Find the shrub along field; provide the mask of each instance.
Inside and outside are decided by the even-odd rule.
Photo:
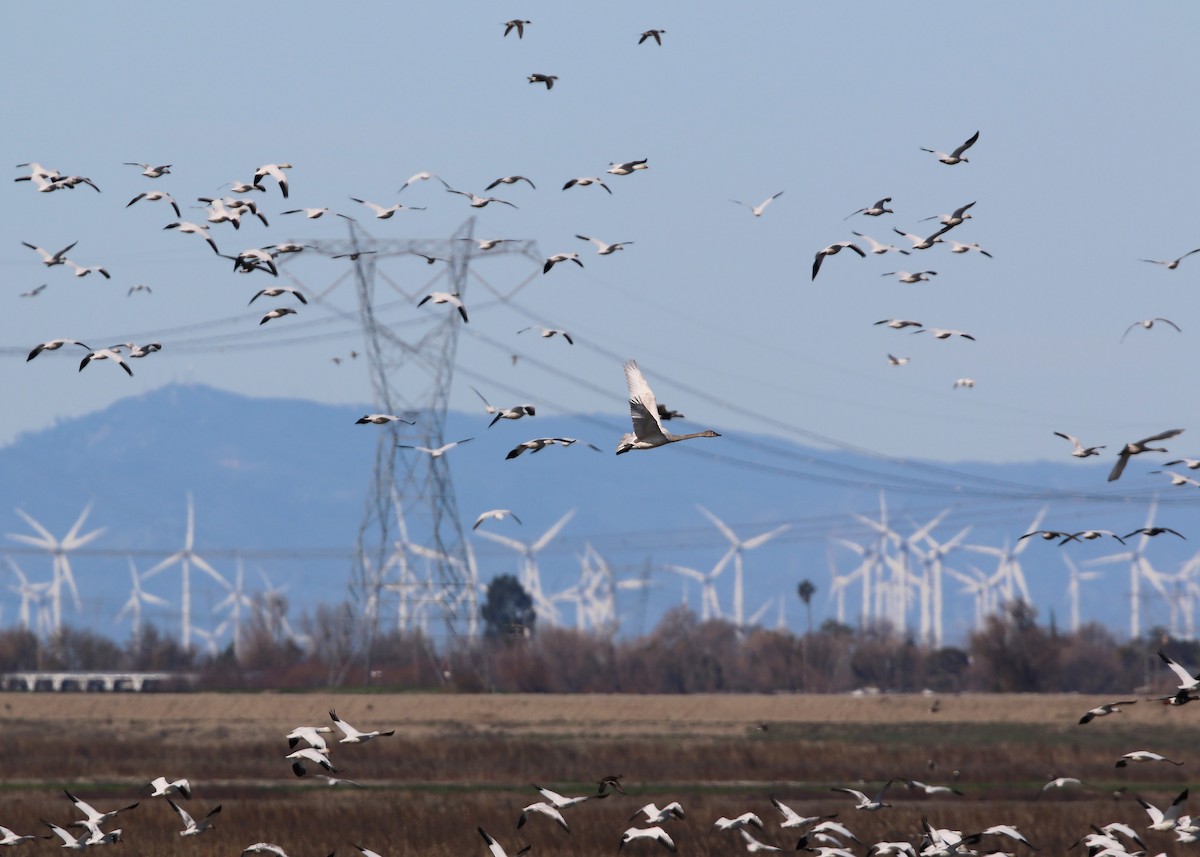
[[[682,854],[704,857],[739,854],[746,848],[739,834],[712,831],[715,819],[754,810],[766,825],[755,837],[792,852],[799,836],[781,828],[771,795],[806,815],[833,814],[866,844],[845,843],[859,856],[876,840],[919,840],[921,821],[971,832],[995,824],[1015,824],[1042,852],[1062,853],[1094,825],[1123,820],[1142,833],[1148,853],[1184,854],[1172,833],[1146,832],[1148,817],[1135,795],[1164,807],[1186,786],[1199,758],[1194,709],[1143,700],[1117,714],[1078,725],[1082,712],[1109,699],[1074,696],[693,696],[350,694],[8,695],[0,696],[5,725],[0,823],[21,833],[48,832],[41,818],[63,825],[77,818],[63,787],[106,811],[139,799],[142,786],[157,775],[191,780],[193,798],[179,802],[198,818],[220,803],[215,829],[197,837],[178,838],[182,825],[163,799],[140,796],[140,806],[107,823],[125,830],[120,854],[234,855],[257,841],[275,842],[292,857],[358,856],[355,844],[389,857],[489,857],[476,827],[483,826],[512,854],[529,843],[532,856],[613,855],[636,810],[646,802],[681,801],[687,818],[666,823]],[[284,733],[299,725],[328,725],[328,708],[359,728],[397,731],[362,745],[332,745],[331,761],[362,789],[292,775]],[[599,777],[619,773],[626,791],[566,809],[570,833],[539,815],[517,830],[521,808],[540,799],[533,782],[570,795],[594,793]],[[885,810],[855,811],[851,796],[831,790],[846,785],[872,794],[891,778]],[[1116,769],[1116,759],[1133,750],[1152,750],[1185,764],[1142,763]],[[905,786],[908,779],[954,786],[964,794],[928,796]],[[1028,853],[1026,845],[989,835],[978,850]],[[1083,785],[1041,793],[1042,786],[1056,776],[1077,777]],[[655,842],[636,842],[623,849],[637,855],[662,852]],[[59,842],[20,846],[47,855]]]

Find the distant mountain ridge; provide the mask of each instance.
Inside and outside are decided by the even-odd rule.
[[[653,626],[661,612],[684,598],[699,611],[699,586],[662,569],[667,562],[709,571],[729,545],[696,508],[702,504],[746,539],[787,522],[792,529],[745,557],[747,615],[774,598],[763,623],[774,624],[782,601],[790,627],[802,630],[796,583],[807,577],[817,584],[814,619],[832,616],[830,562],[844,575],[860,562],[854,553],[830,540],[834,535],[866,544],[873,538],[852,513],[879,518],[879,486],[910,477],[915,485],[940,485],[939,493],[887,494],[891,522],[902,536],[949,508],[932,535],[941,542],[970,525],[969,543],[1014,546],[1044,502],[1019,499],[1021,485],[1087,493],[1103,487],[1106,464],[1072,461],[1001,465],[931,465],[908,470],[851,453],[821,451],[773,438],[735,435],[615,457],[612,450],[628,419],[622,414],[506,420],[489,429],[484,414],[449,414],[446,439],[475,438],[448,453],[464,532],[485,508],[511,508],[525,524],[488,522],[484,527],[522,541],[532,542],[567,511],[577,509],[574,519],[539,556],[546,591],[559,592],[577,580],[584,544],[591,544],[623,579],[650,573],[651,589],[621,596],[622,632],[637,633]],[[105,526],[107,532],[72,560],[83,603],[82,616],[67,608],[64,620],[122,638],[128,630],[112,620],[130,592],[128,554],[142,572],[183,545],[188,494],[195,503],[195,550],[232,581],[235,550],[246,556],[247,589],[285,585],[294,615],[319,603],[343,601],[380,427],[354,423],[370,406],[335,406],[299,400],[250,398],[201,385],[174,384],[127,398],[93,414],[21,436],[0,451],[0,533],[31,532],[11,510],[21,508],[57,536],[67,532],[88,502],[95,504],[83,531]],[[1030,538],[1021,557],[1033,599],[1045,619],[1052,610],[1061,626],[1067,620],[1065,549],[1079,562],[1119,550],[1116,541],[1061,548]],[[1128,563],[1106,567],[1104,581],[1083,584],[1083,612],[1123,634],[1129,629]],[[1077,506],[1056,500],[1042,526],[1063,529],[1106,526],[1124,531],[1143,524],[1146,503]],[[948,576],[945,583],[947,636],[961,637],[974,621],[973,603]],[[193,622],[206,628],[218,624],[212,610],[226,590],[201,574],[193,574]],[[517,570],[517,553],[475,537],[481,579]],[[505,460],[506,451],[537,435],[578,437],[601,448],[600,454],[579,443]],[[1169,535],[1152,543],[1146,552],[1157,566],[1173,571],[1193,550]],[[5,539],[0,542],[32,580],[49,579],[50,558]],[[146,589],[179,604],[178,572],[168,570],[145,583]],[[985,554],[959,552],[946,561],[955,568],[993,572],[997,561]],[[1183,508],[1163,506],[1157,521],[1186,533],[1191,516]],[[174,628],[179,620],[175,609],[146,608],[146,619]],[[733,574],[729,567],[718,580],[720,606],[731,609]],[[847,621],[856,623],[861,593],[852,585],[845,597]],[[15,623],[20,599],[5,590],[3,622]],[[971,474],[956,499],[953,475]],[[1167,613],[1144,598],[1147,614]],[[563,603],[564,622],[573,621],[573,609]],[[612,424],[611,437],[596,426]]]

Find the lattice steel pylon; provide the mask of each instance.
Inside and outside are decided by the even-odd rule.
[[[423,308],[416,317],[390,327],[379,318],[376,296],[377,280],[404,297],[410,307],[431,291],[444,291],[465,298],[469,281],[476,281],[502,301],[532,281],[543,263],[532,240],[509,240],[484,250],[473,237],[474,218],[470,218],[448,239],[381,240],[373,238],[352,220],[345,240],[296,240],[310,250],[324,256],[349,258],[351,270],[322,291],[303,289],[317,304],[349,277],[355,284],[366,359],[377,412],[416,418],[414,427],[395,422],[379,427],[373,468],[356,542],[349,584],[351,600],[358,606],[365,682],[371,683],[372,648],[384,614],[384,598],[413,589],[388,585],[389,558],[415,544],[426,548],[426,557],[433,556],[430,586],[423,589],[424,606],[440,613],[446,648],[455,645],[479,607],[468,569],[467,549],[447,458],[399,450],[398,442],[434,449],[444,445],[446,412],[454,369],[461,318],[453,307]],[[537,263],[525,278],[507,291],[499,290],[469,268],[473,258],[522,255]],[[387,274],[387,259],[414,255],[430,262],[429,275],[414,286],[403,287]],[[280,260],[280,274],[301,285],[284,259]],[[395,539],[401,522],[407,531],[402,540]]]

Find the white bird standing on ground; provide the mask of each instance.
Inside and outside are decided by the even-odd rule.
[[[948,154],[943,152],[923,147],[920,147],[922,151],[929,152],[935,154],[940,162],[948,165],[952,165],[970,162],[967,158],[963,157],[964,152],[977,142],[980,132],[976,131],[969,139]]]
[[[494,509],[483,512],[479,515],[473,524],[472,529],[477,529],[484,522],[488,520],[493,520],[500,521],[507,517],[511,517],[518,525],[522,524],[521,520],[511,510],[505,509]],[[555,801],[555,806],[563,805],[568,806],[573,805],[572,803],[560,804]],[[545,794],[547,790],[538,789]],[[587,799],[586,797],[577,799],[579,800]]]
[[[1172,260],[1162,260],[1140,259],[1140,261],[1155,264],[1162,265],[1169,270],[1173,270],[1177,268],[1182,260],[1195,253],[1200,252],[1200,247],[1184,254],[1176,259]]]
[[[1091,447],[1086,447],[1075,437],[1065,433],[1055,431],[1054,434],[1071,442],[1074,448],[1070,455],[1075,457],[1082,458],[1099,455],[1099,450],[1106,448],[1104,445]]]
[[[184,799],[191,799],[191,788],[189,780],[182,778],[169,782],[165,777],[159,776],[147,784],[152,790],[151,797],[166,797],[175,794],[181,795]]]
[[[221,811],[221,805],[218,805],[207,813],[199,822],[195,821],[191,815],[168,797],[168,802],[174,811],[178,814],[185,825],[185,829],[179,832],[179,836],[196,836],[214,827],[212,818]]]
[[[843,241],[829,245],[816,253],[812,269],[812,280],[815,280],[823,261],[826,257],[835,255],[845,248],[851,249],[861,257],[865,258],[866,253],[851,241]]]
[[[1185,429],[1173,429],[1136,441],[1125,444],[1118,454],[1118,459],[1106,481],[1114,481],[1120,478],[1131,456],[1148,452],[1168,452],[1166,448],[1146,446],[1152,442],[1172,438],[1182,433]]]
[[[892,209],[886,207],[886,204],[892,201],[892,197],[887,197],[879,200],[869,207],[861,208],[846,216],[843,220],[848,220],[849,218],[859,214],[875,217],[880,216],[886,213],[895,213]]]
[[[1173,328],[1178,332],[1181,332],[1181,328],[1176,324],[1168,319],[1159,317],[1141,320],[1133,323],[1127,328],[1120,341],[1123,342],[1128,333],[1139,326],[1148,330],[1153,328],[1155,322],[1162,322]]]
[[[436,291],[428,294],[418,301],[417,306],[419,307],[430,301],[436,304],[451,304],[456,308],[464,323],[468,322],[468,317],[465,305],[457,294]]]
[[[619,250],[623,250],[625,246],[636,242],[630,241],[607,243],[599,239],[578,234],[575,236],[582,240],[590,242],[596,246],[598,255],[609,255]]]
[[[784,193],[784,191],[779,191],[761,202],[757,205],[752,205],[736,200],[730,200],[734,203],[749,208],[754,217],[760,217],[772,201],[776,199]]]
[[[663,428],[655,397],[635,360],[629,360],[624,364],[633,428],[633,432],[622,435],[616,451],[617,455],[636,449],[648,449],[696,437],[720,437],[716,431],[708,430],[680,435],[673,435]]]
[[[292,164],[285,163],[283,164],[269,164],[259,167],[254,174],[253,185],[261,187],[262,178],[269,176],[274,178],[277,182],[283,197],[287,198],[289,194],[288,179],[283,170],[292,168]]]

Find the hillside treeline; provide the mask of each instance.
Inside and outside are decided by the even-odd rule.
[[[419,633],[377,634],[366,652],[348,605],[322,607],[298,623],[304,647],[275,623],[254,616],[239,629],[238,641],[217,652],[183,649],[177,641],[149,624],[124,645],[91,631],[66,627],[44,639],[23,628],[0,631],[0,669],[174,671],[195,673],[200,689],[358,687],[370,685],[384,689],[440,689],[463,692],[629,693],[792,692],[840,693],[863,689],[903,692],[1070,692],[1125,695],[1135,691],[1166,694],[1175,690],[1173,677],[1155,654],[1161,647],[1183,664],[1200,663],[1200,644],[1170,639],[1158,628],[1137,640],[1120,640],[1106,628],[1092,623],[1071,634],[1039,622],[1033,608],[1016,602],[1001,615],[992,616],[959,647],[930,648],[883,627],[858,630],[831,620],[805,635],[753,627],[742,633],[726,620],[701,621],[683,606],[669,611],[651,632],[636,638],[612,638],[556,627],[504,627],[492,624],[476,642],[433,640]]]

